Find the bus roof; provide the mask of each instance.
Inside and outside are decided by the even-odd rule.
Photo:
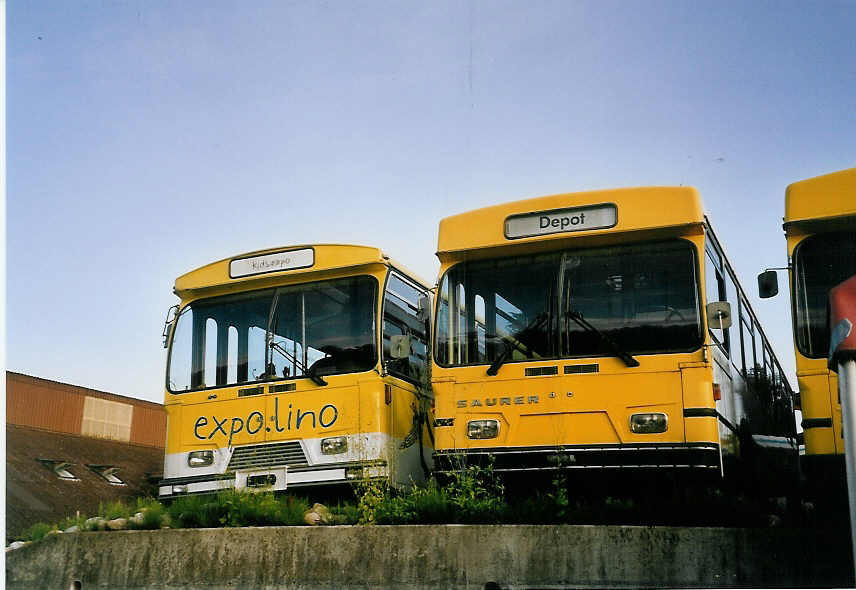
[[[240,290],[260,286],[280,280],[284,277],[298,276],[306,280],[313,280],[312,275],[376,264],[394,267],[404,272],[411,278],[425,286],[425,282],[392,260],[376,247],[342,244],[303,244],[255,251],[234,256],[205,265],[178,277],[175,282],[174,292],[183,299],[202,291],[236,285]]]
[[[438,236],[438,254],[475,249],[535,242],[572,237],[700,224],[704,222],[701,200],[696,189],[692,187],[638,187],[570,193],[527,199],[492,206],[441,219]],[[579,214],[592,214],[593,224],[584,221]],[[575,220],[576,215],[577,227],[570,227]],[[563,214],[570,223],[561,220]],[[529,225],[520,225],[521,220]]]
[[[828,219],[851,216],[856,216],[856,168],[852,168],[796,182],[787,187],[785,197],[785,215],[784,220],[786,229],[789,224],[812,220]]]

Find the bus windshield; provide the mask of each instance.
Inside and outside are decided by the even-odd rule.
[[[367,276],[358,276],[194,301],[183,309],[177,320],[169,356],[168,389],[173,393],[276,379],[296,378],[310,375],[326,375],[370,370],[377,363],[376,333],[377,279]]]
[[[805,356],[811,358],[827,357],[830,337],[828,327],[828,291],[856,273],[856,232],[841,231],[819,234],[808,237],[799,244],[794,253],[794,279],[796,340],[800,352]]]
[[[483,364],[543,359],[594,356],[616,356],[616,348],[627,353],[644,353],[690,351],[701,345],[702,339],[694,248],[690,242],[675,240],[667,242],[617,246],[463,262],[452,267],[442,278],[436,328],[436,357],[439,364],[446,366]]]

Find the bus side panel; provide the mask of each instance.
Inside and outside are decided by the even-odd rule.
[[[830,388],[830,380],[825,372],[821,374],[799,375],[798,380],[804,421],[808,421],[832,417],[831,399],[837,400],[837,389],[833,399]],[[836,450],[834,426],[835,422],[833,417],[833,428],[825,427],[809,427],[804,429],[806,450],[807,455],[824,454],[834,454]],[[840,413],[838,418],[840,426]]]
[[[390,448],[388,452],[391,470],[391,479],[396,485],[405,487],[424,481],[426,475],[422,466],[422,459],[430,469],[432,450],[430,444],[426,445],[424,439],[420,456],[420,438],[424,437],[425,425],[420,421],[418,413],[419,408],[415,388],[411,385],[398,379],[387,379],[386,387],[390,389],[391,405]]]
[[[454,381],[450,380],[434,380],[432,383],[432,388],[435,398],[435,404],[434,419],[448,420],[455,416]],[[457,440],[455,434],[455,429],[446,425],[435,422],[434,435],[434,440],[435,450],[439,450],[454,449],[458,447]]]
[[[167,417],[166,430],[166,445],[165,452],[167,455],[171,453],[176,453],[181,450],[180,427],[182,416],[182,405],[177,403],[164,405]]]
[[[710,367],[683,368],[681,374],[685,415],[684,419],[686,436],[686,442],[690,443],[707,442],[716,444],[722,442],[724,452],[736,453],[736,441],[727,428],[721,424],[715,415],[704,415],[715,410],[721,406],[722,411],[729,412],[727,400],[721,400],[714,406],[712,372]]]

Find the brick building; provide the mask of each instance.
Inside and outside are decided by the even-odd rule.
[[[77,512],[93,516],[101,503],[155,493],[154,483],[162,473],[166,422],[164,407],[159,404],[12,372],[6,372],[6,535],[8,540],[35,522],[56,522]]]

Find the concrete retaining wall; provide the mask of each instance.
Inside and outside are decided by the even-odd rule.
[[[312,589],[348,587],[369,588],[441,588],[482,589],[491,581],[503,588],[538,587],[702,587],[853,586],[848,537],[775,529],[767,530],[647,527],[544,526],[448,526],[293,527],[99,532],[56,535],[6,554],[6,584],[10,589],[67,589],[79,580],[81,588],[265,588]]]

